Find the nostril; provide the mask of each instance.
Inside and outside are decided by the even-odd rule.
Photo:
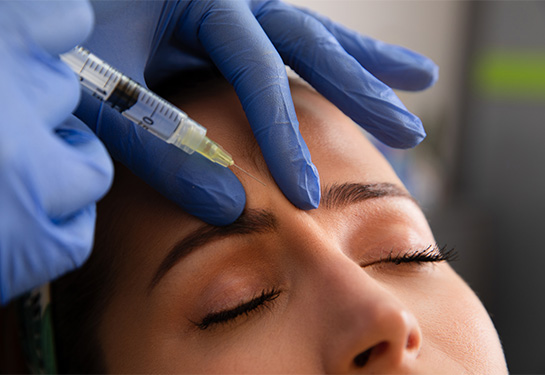
[[[406,347],[409,351],[410,350],[418,349],[419,345],[420,345],[419,340],[420,342],[418,335],[414,333],[412,333],[408,336],[407,340]]]
[[[357,355],[354,359],[354,364],[358,367],[364,367],[368,361],[371,354],[372,348],[371,348]]]
[[[358,367],[362,367],[366,365],[369,360],[372,353],[374,353],[374,356],[380,356],[383,352],[387,350],[389,344],[386,342],[382,342],[361,353],[357,355],[354,359],[354,364]]]

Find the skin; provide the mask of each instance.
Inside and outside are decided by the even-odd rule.
[[[98,333],[108,371],[115,373],[343,373],[478,373],[499,374],[508,372],[497,334],[486,311],[474,293],[446,262],[398,265],[383,261],[390,255],[404,254],[427,248],[436,243],[424,216],[414,201],[403,195],[374,198],[330,208],[322,204],[317,210],[303,211],[293,206],[282,194],[268,173],[238,100],[229,87],[217,84],[197,95],[169,99],[209,129],[208,135],[231,153],[236,163],[265,182],[266,187],[234,169],[247,191],[247,210],[265,210],[275,217],[274,228],[253,233],[222,237],[195,250],[175,264],[150,288],[157,270],[172,246],[206,224],[187,214],[122,168],[118,168],[114,188],[99,207],[98,231],[108,225],[112,230],[107,241],[125,256],[119,266],[113,297],[105,311]],[[354,124],[334,106],[304,84],[292,83],[292,92],[301,128],[324,187],[344,183],[389,183],[404,189],[391,167]],[[202,330],[196,325],[207,315],[236,307],[272,290],[280,291],[278,297],[253,311],[225,323],[213,324]],[[358,366],[355,357],[366,351],[371,354],[364,366]]]

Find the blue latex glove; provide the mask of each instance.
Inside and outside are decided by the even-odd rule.
[[[273,177],[286,196],[297,206],[304,209],[316,208],[319,203],[320,192],[318,175],[299,130],[284,66],[285,62],[360,125],[390,146],[404,148],[415,146],[426,136],[420,120],[409,112],[386,84],[395,88],[418,90],[426,88],[436,81],[438,69],[432,61],[413,52],[364,37],[311,12],[298,9],[278,1],[225,1],[202,0],[169,2],[94,2],[97,22],[94,34],[86,46],[97,55],[141,83],[153,84],[177,72],[215,64],[236,90]],[[108,147],[111,153],[158,190],[193,214],[213,224],[226,224],[237,218],[244,206],[245,196],[241,185],[230,171],[206,162],[198,155],[187,156],[131,125],[110,109],[104,109],[100,118],[95,101],[85,98],[77,114],[89,124],[96,124],[96,132]]]
[[[78,102],[80,89],[78,81],[68,67],[58,59],[57,55],[68,50],[86,37],[91,31],[93,20],[92,8],[85,2],[62,2],[54,3],[10,1],[0,1],[0,8],[0,110],[2,117],[0,124],[0,300],[2,304],[21,293],[46,282],[78,266],[88,257],[92,245],[95,217],[95,202],[105,193],[111,183],[112,165],[106,150],[91,130],[71,114]]]

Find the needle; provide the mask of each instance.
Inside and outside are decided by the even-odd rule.
[[[246,174],[254,179],[260,183],[264,186],[268,186],[267,185],[256,177],[240,167],[238,165],[234,164],[232,165],[237,168]]]

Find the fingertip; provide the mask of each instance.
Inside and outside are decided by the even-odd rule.
[[[425,130],[420,119],[416,118],[418,120],[417,123],[419,124],[417,128],[415,126],[415,130],[412,135],[409,139],[401,148],[407,149],[409,148],[413,148],[417,146],[425,139],[427,135]]]
[[[89,38],[94,28],[95,20],[95,15],[92,7],[89,1],[83,0],[78,2],[82,3],[74,13],[74,19],[76,24],[80,25],[79,30],[79,34],[74,38],[80,42],[75,42],[80,44]]]
[[[416,91],[428,89],[434,85],[438,79],[439,75],[439,67],[434,61],[427,57],[413,51],[407,50],[409,55],[413,56],[413,61],[411,64],[407,63],[408,70],[410,66],[412,67],[405,76],[405,82],[402,76],[398,77],[399,83],[397,84],[397,88],[411,91]],[[405,85],[403,85],[404,81]]]
[[[90,2],[86,0],[80,0],[76,1],[71,1],[71,6],[66,9],[62,9],[62,13],[58,16],[65,20],[69,20],[70,22],[65,21],[70,29],[71,34],[69,36],[65,36],[66,40],[66,45],[59,45],[60,51],[58,52],[65,52],[62,50],[68,50],[76,44],[80,44],[86,40],[91,34],[93,30],[95,21],[95,17],[93,8]]]
[[[171,161],[170,165],[163,165],[162,173],[151,176],[140,176],[165,196],[175,202],[188,213],[212,225],[220,226],[227,225],[233,222],[241,215],[246,203],[246,193],[241,183],[231,170],[212,163],[198,154],[188,155],[182,155],[186,158],[180,158],[179,150],[174,149],[172,154],[166,154],[159,159]]]
[[[184,207],[188,213],[200,219],[209,224],[217,226],[224,226],[233,223],[243,212],[246,202],[246,193],[237,178],[236,182],[231,182],[227,189],[220,187],[208,187],[202,191],[201,199],[196,200],[206,202],[206,204],[194,205],[189,205]]]
[[[70,116],[63,124],[56,129],[56,134],[65,142],[70,146],[72,160],[79,160],[78,166],[78,171],[86,174],[88,182],[94,182],[96,200],[100,199],[110,188],[113,181],[114,169],[112,160],[105,146],[99,139],[87,126],[74,116]],[[90,187],[91,183],[86,186]]]
[[[392,87],[409,91],[418,91],[427,89],[433,86],[439,78],[439,68],[437,64],[427,57],[412,51],[409,51],[410,55],[414,57],[412,63],[407,60],[405,74],[399,75],[393,70],[394,74],[390,75],[387,68],[383,73],[376,74],[379,76],[383,75],[384,81]]]
[[[96,204],[92,203],[85,207],[75,214],[65,219],[61,222],[57,222],[55,230],[60,244],[65,244],[67,249],[65,254],[58,257],[65,261],[59,263],[59,268],[54,276],[55,278],[82,266],[90,256],[92,251],[93,246],[96,217]]]
[[[411,114],[413,118],[412,124],[406,127],[412,132],[411,142],[410,140],[406,148],[411,148],[416,146],[422,142],[425,138],[426,137],[426,133],[422,122],[420,118],[415,115]]]
[[[312,162],[308,162],[305,173],[301,177],[298,191],[299,192],[298,196],[293,198],[292,202],[301,209],[305,210],[309,210],[318,208],[321,198],[321,194],[319,174],[315,166]]]
[[[429,58],[406,48],[394,45],[390,45],[383,43],[385,47],[381,48],[382,57],[381,64],[374,66],[370,65],[368,68],[375,76],[392,88],[409,91],[419,91],[424,90],[434,85],[438,78],[439,74],[439,67]]]
[[[88,1],[56,1],[52,2],[32,2],[24,5],[19,8],[14,8],[29,33],[35,42],[48,52],[53,55],[59,54],[67,51],[76,45],[83,42],[91,33],[94,25],[94,14],[91,5]]]
[[[401,149],[406,149],[413,148],[420,144],[427,136],[421,120],[416,116],[409,112],[407,112],[407,119],[399,130],[394,132],[388,131],[380,132],[375,135],[380,141],[391,147]]]
[[[304,160],[296,160],[298,159],[287,160],[288,165],[287,169],[283,164],[276,163],[270,166],[271,171],[278,185],[288,200],[294,205],[300,209],[305,210],[309,210],[318,208],[320,202],[321,196],[319,174],[314,164],[310,160],[310,156]]]
[[[429,75],[429,79],[427,83],[423,88],[426,89],[433,86],[437,81],[439,77],[439,66],[436,64],[430,59],[429,58],[425,68]]]

